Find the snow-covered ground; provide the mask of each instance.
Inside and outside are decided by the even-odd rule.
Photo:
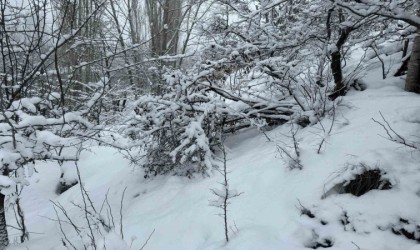
[[[233,200],[229,207],[228,220],[231,227],[229,244],[225,244],[223,222],[218,209],[208,205],[215,198],[210,189],[219,187],[222,176],[216,172],[206,178],[158,177],[144,180],[141,168],[135,168],[114,149],[96,146],[83,153],[79,165],[85,187],[97,210],[101,209],[106,193],[110,204],[101,210],[105,211],[111,207],[116,230],[105,236],[106,249],[140,249],[147,239],[151,235],[144,249],[305,249],[329,241],[334,245],[330,249],[398,250],[415,249],[417,242],[392,232],[403,227],[411,233],[420,222],[420,153],[388,140],[385,130],[371,119],[383,122],[380,111],[394,130],[410,140],[420,140],[420,96],[403,91],[403,79],[395,78],[380,80],[379,68],[373,68],[364,80],[368,88],[363,92],[351,91],[338,106],[335,120],[331,134],[324,133],[322,126],[328,131],[333,118],[328,117],[318,124],[301,129],[297,134],[301,155],[302,170],[291,170],[287,168],[287,159],[279,151],[277,145],[291,145],[290,126],[284,125],[263,134],[253,129],[248,129],[231,136],[227,141],[229,179],[230,187],[244,193]],[[73,204],[83,205],[79,184],[60,195],[54,193],[61,173],[57,164],[44,164],[37,165],[37,173],[31,177],[31,187],[24,190],[22,200],[30,241],[18,246],[10,246],[10,250],[27,249],[34,250],[57,249],[67,249],[62,242],[63,237],[52,202],[61,204],[77,224],[88,230],[80,209]],[[391,190],[373,190],[359,197],[353,195],[329,192],[334,185],[350,180],[356,174],[362,172],[361,163],[372,169],[381,169],[392,185]],[[76,247],[82,249],[83,242],[69,226],[63,222],[64,233]],[[122,195],[125,188],[122,212],[122,229],[126,246],[116,239],[120,233],[120,211]],[[310,210],[314,218],[301,214],[301,205]],[[319,155],[317,151],[323,138],[327,140]],[[12,241],[19,235],[11,230],[10,237]]]

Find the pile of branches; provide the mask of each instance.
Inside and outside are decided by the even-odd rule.
[[[268,126],[283,124],[287,122],[296,123],[304,126],[315,123],[333,107],[324,92],[327,91],[316,84],[298,82],[293,83],[287,75],[291,70],[284,66],[284,75],[280,76],[280,72],[273,67],[271,75],[262,71],[264,66],[259,65],[251,70],[262,73],[263,86],[258,89],[250,86],[253,82],[240,88],[230,88],[226,85],[227,79],[232,74],[226,71],[221,79],[214,77],[219,66],[218,62],[198,66],[189,72],[169,71],[164,76],[166,83],[160,94],[142,96],[129,105],[130,114],[124,113],[125,125],[119,131],[133,141],[133,147],[140,147],[142,151],[139,164],[143,166],[145,171],[145,178],[163,174],[172,174],[191,177],[195,173],[206,174],[215,166],[214,159],[215,150],[220,144],[227,133],[232,133],[246,127],[255,126],[261,129]]]

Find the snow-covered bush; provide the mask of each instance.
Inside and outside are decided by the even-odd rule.
[[[127,121],[127,125],[122,128],[123,132],[131,138],[144,143],[147,159],[143,162],[147,177],[171,172],[178,175],[190,176],[194,173],[203,173],[212,168],[213,164],[211,145],[216,143],[221,134],[222,115],[225,104],[220,100],[213,98],[204,92],[201,92],[189,84],[185,76],[178,72],[167,76],[167,85],[161,96],[155,96],[149,95],[140,97],[132,106],[132,114]]]
[[[179,70],[168,70],[164,77],[166,85],[162,86],[160,95],[143,95],[127,106],[130,113],[124,113],[125,126],[119,128],[121,132],[134,141],[134,146],[142,146],[144,152],[141,164],[145,169],[145,176],[150,177],[159,174],[172,174],[190,176],[194,173],[200,173],[204,174],[213,167],[213,146],[218,144],[223,136],[229,132],[234,132],[239,129],[251,126],[263,127],[267,125],[276,125],[288,122],[306,126],[317,122],[335,106],[327,97],[326,93],[327,87],[321,87],[302,74],[297,82],[293,82],[293,74],[300,75],[299,68],[290,63],[285,64],[275,60],[265,60],[259,61],[252,67],[246,69],[241,67],[234,72],[228,72],[228,69],[242,64],[224,64],[222,59],[218,61],[206,61],[198,64],[191,69],[183,72]],[[233,84],[229,85],[232,79]]]
[[[65,112],[51,100],[35,97],[23,98],[13,102],[9,108],[4,109],[0,115],[0,129],[1,143],[0,154],[1,168],[4,173],[11,173],[17,171],[29,163],[39,160],[71,161],[78,160],[74,151],[65,152],[64,148],[80,145],[84,140],[96,134],[95,126],[87,118],[91,109],[101,96],[101,91],[98,87],[98,93],[83,107],[76,111]],[[22,178],[26,174],[22,172]]]

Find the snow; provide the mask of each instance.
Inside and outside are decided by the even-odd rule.
[[[229,244],[224,242],[223,220],[218,216],[220,209],[210,206],[208,202],[218,200],[211,190],[223,194],[224,190],[220,190],[221,175],[216,171],[209,173],[209,177],[197,176],[191,179],[173,176],[160,176],[145,180],[142,168],[134,166],[115,149],[92,145],[82,153],[78,164],[82,178],[82,184],[90,196],[95,207],[99,209],[107,196],[115,223],[115,228],[97,238],[98,249],[140,249],[147,240],[146,249],[307,249],[320,241],[331,240],[334,245],[329,249],[368,250],[388,249],[393,250],[403,249],[418,250],[418,243],[392,233],[392,228],[403,227],[407,230],[420,223],[419,206],[420,178],[419,153],[386,139],[386,134],[382,127],[371,119],[381,120],[380,111],[395,131],[407,138],[416,138],[420,127],[420,96],[403,90],[404,79],[391,77],[382,81],[379,67],[373,67],[363,79],[367,86],[364,92],[350,91],[337,107],[336,116],[331,134],[325,133],[321,126],[329,128],[333,120],[328,116],[320,122],[299,130],[296,136],[299,143],[301,170],[290,170],[282,158],[277,146],[286,143],[289,147],[291,126],[286,124],[264,133],[255,129],[245,129],[229,137],[226,142],[228,176],[230,189],[241,195],[232,200],[228,208],[228,222],[231,227]],[[62,204],[75,223],[86,229],[83,213],[74,204],[83,204],[79,184],[59,195],[54,192],[62,171],[72,180],[77,179],[75,163],[67,163],[60,168],[59,163],[36,163],[37,172],[29,178],[31,188],[24,187],[21,200],[30,237],[29,241],[22,244],[9,246],[9,250],[21,250],[68,249],[61,244],[64,236],[61,232],[52,203]],[[359,197],[329,191],[337,184],[350,180],[363,170],[358,167],[360,163],[383,170],[393,186],[391,190],[373,190]],[[190,124],[184,135],[187,145],[190,140],[202,140],[198,120]],[[64,232],[77,247],[82,249],[84,241],[89,242],[85,234],[80,238],[69,225],[64,225]],[[42,142],[55,145],[60,139],[44,131],[38,131],[37,135]],[[300,204],[316,215],[312,219],[300,213]],[[0,176],[0,185],[12,187],[13,180]],[[23,124],[47,123],[35,117],[24,120]],[[65,119],[78,120],[78,115],[69,113]],[[19,234],[11,228],[10,235],[12,242]],[[318,155],[317,150],[323,138],[326,142]],[[234,109],[241,109],[246,105],[238,102]],[[14,160],[12,153],[0,158]],[[13,218],[13,211],[8,209],[8,218]],[[23,104],[30,110],[31,106],[29,102]],[[121,200],[126,187],[123,204],[121,208]],[[401,223],[401,219],[407,220],[409,224]],[[120,208],[122,213],[122,223],[119,214]],[[123,230],[124,240],[119,234]]]
[[[10,194],[15,191],[14,190],[13,188],[15,187],[16,183],[8,177],[4,176],[0,176],[0,192],[4,195]]]
[[[26,109],[30,112],[35,113],[36,111],[35,103],[36,104],[37,104],[42,101],[40,100],[42,99],[34,97],[32,98],[23,98],[18,101],[16,101],[12,103],[12,107],[15,109],[19,109],[21,107]]]
[[[213,198],[209,190],[217,185],[219,178],[216,174],[209,178],[197,178],[190,180],[178,177],[161,177],[151,180],[142,179],[141,170],[129,168],[129,163],[112,149],[101,147],[92,148],[92,152],[83,153],[80,164],[84,182],[95,203],[100,203],[109,187],[112,204],[117,212],[122,189],[128,186],[123,214],[124,234],[128,237],[137,237],[132,246],[139,247],[152,231],[156,230],[147,245],[147,249],[301,249],[310,243],[313,236],[312,230],[316,229],[320,237],[334,238],[334,249],[357,249],[352,242],[365,249],[410,249],[415,243],[394,235],[389,231],[378,231],[377,226],[387,227],[398,215],[416,219],[419,223],[420,217],[414,208],[420,206],[420,201],[416,193],[420,187],[417,181],[420,174],[415,152],[411,152],[377,135],[384,133],[370,118],[378,118],[378,111],[382,111],[397,131],[401,131],[408,135],[418,128],[417,120],[404,119],[419,110],[420,98],[401,89],[401,81],[395,79],[384,81],[363,92],[350,94],[339,109],[343,117],[338,121],[333,135],[329,138],[327,149],[321,155],[317,155],[315,148],[320,139],[313,134],[318,132],[316,126],[305,129],[300,135],[303,154],[302,163],[305,168],[301,171],[288,171],[276,155],[275,143],[267,142],[266,138],[257,131],[247,130],[231,137],[227,143],[229,149],[228,162],[230,185],[244,194],[231,202],[229,211],[230,223],[234,221],[238,228],[229,244],[224,245],[222,222],[216,215],[217,211],[207,204]],[[13,249],[25,249],[25,245],[33,249],[60,249],[60,235],[54,222],[44,217],[54,217],[48,199],[58,201],[74,212],[69,202],[80,200],[79,189],[75,186],[59,197],[53,194],[51,184],[58,180],[58,167],[51,164],[37,167],[43,180],[36,183],[37,175],[33,176],[33,190],[26,189],[23,200],[30,230],[41,234],[34,234],[29,242]],[[325,185],[331,174],[343,168],[346,163],[356,163],[361,161],[376,164],[387,170],[398,181],[396,189],[388,191],[374,191],[358,198],[347,195],[334,195],[320,201]],[[331,223],[325,226],[299,215],[296,207],[298,199],[312,209],[319,217]],[[115,233],[111,233],[99,242],[107,242],[107,249],[125,249]],[[348,211],[350,222],[357,232],[345,231],[338,220],[344,208]],[[267,133],[269,137],[280,141],[287,128],[281,127]],[[349,120],[349,125],[343,122]]]

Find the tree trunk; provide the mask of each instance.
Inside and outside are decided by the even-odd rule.
[[[418,29],[417,34],[418,35],[414,38],[410,61],[409,60],[405,86],[405,90],[410,92],[414,92],[420,94],[420,29]]]
[[[5,250],[8,244],[8,236],[6,223],[5,208],[5,197],[4,195],[0,193],[0,250]]]
[[[404,42],[403,52],[402,57],[402,63],[398,70],[397,71],[394,75],[394,77],[398,77],[406,74],[408,69],[408,63],[410,59],[410,56],[407,56],[408,52],[408,49],[410,40],[408,39],[407,38]]]
[[[335,51],[336,52],[331,53],[331,69],[335,84],[335,91],[339,91],[343,89],[344,87],[342,70],[341,63],[341,54],[339,50]]]
[[[151,49],[154,54],[158,56],[165,55],[172,55],[176,54],[178,50],[179,32],[181,21],[181,15],[182,9],[181,0],[166,0],[159,4],[154,0],[146,0],[146,9],[149,20],[150,32],[152,43]]]
[[[333,100],[340,96],[344,96],[347,90],[343,80],[344,79],[342,71],[341,58],[342,60],[341,50],[343,46],[347,40],[351,32],[353,31],[354,27],[350,26],[344,27],[339,29],[339,37],[335,45],[335,49],[331,53],[331,71],[334,79],[335,85],[334,91],[329,96],[330,99]],[[331,20],[334,9],[333,8],[329,10],[327,20],[327,35],[329,41],[330,39],[332,30],[331,29]],[[338,13],[339,22],[341,23],[345,21],[346,19],[342,10],[339,8]]]
[[[340,36],[336,44],[336,50],[331,53],[331,69],[335,84],[334,92],[333,93],[329,95],[329,98],[333,100],[337,98],[339,96],[343,96],[345,95],[347,90],[345,85],[343,81],[343,77],[341,61],[341,51],[340,51],[350,34],[350,32],[354,29],[351,27],[346,27],[346,28],[340,30]]]

